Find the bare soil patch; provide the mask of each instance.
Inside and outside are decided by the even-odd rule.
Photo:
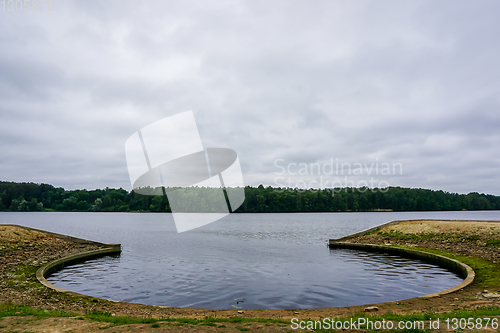
[[[500,222],[492,221],[449,221],[427,220],[418,220],[414,221],[403,221],[397,224],[389,225],[385,226],[374,232],[359,235],[348,239],[349,242],[385,245],[399,245],[411,247],[417,247],[433,249],[482,258],[490,261],[494,263],[500,262]]]

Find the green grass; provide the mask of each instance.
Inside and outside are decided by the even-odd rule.
[[[378,227],[373,230],[369,231],[368,231],[363,235],[371,235],[371,234],[379,232],[381,229],[382,228]]]
[[[61,311],[47,310],[30,308],[23,305],[7,304],[0,303],[0,318],[14,316],[34,316],[38,318],[55,317],[75,317],[80,320],[85,319],[100,322],[110,323],[114,326],[134,324],[154,324],[160,322],[170,323],[180,325],[196,325],[200,324],[210,326],[216,326],[216,323],[250,323],[254,322],[269,323],[289,324],[289,321],[278,319],[256,318],[228,317],[230,318],[218,318],[210,317],[202,319],[186,318],[163,318],[159,319],[151,318],[127,317],[123,316],[114,316],[110,313],[101,311],[92,311],[83,315]]]
[[[209,323],[204,323],[201,325],[212,326],[218,326],[216,324],[212,322],[207,322]]]
[[[38,266],[28,265],[19,265],[14,267],[9,271],[14,274],[4,280],[8,286],[23,290],[29,289],[31,290],[36,289],[40,290],[44,289],[44,286],[40,284],[36,277],[36,271],[38,270]]]
[[[29,307],[22,305],[16,305],[10,304],[0,303],[0,318],[6,317],[17,316],[34,316],[38,318],[55,317],[73,317],[79,314],[62,311],[49,310],[37,309]]]
[[[490,239],[486,241],[486,245],[491,246],[500,247],[500,239]]]
[[[164,318],[162,319],[113,316],[109,313],[100,311],[93,311],[88,313],[83,316],[73,313],[59,311],[36,309],[20,305],[4,304],[0,304],[0,318],[4,317],[19,316],[33,316],[39,319],[50,317],[75,317],[82,320],[84,319],[112,324],[102,328],[108,328],[121,325],[140,324],[151,324],[152,328],[160,327],[160,323],[171,324],[175,326],[194,325],[198,324],[223,328],[227,327],[221,323],[228,323],[245,324],[246,327],[251,323],[257,322],[269,324],[273,323],[283,327],[290,326],[290,321],[279,319],[253,318],[232,317],[230,318],[218,318],[210,317],[203,319],[179,318]],[[473,310],[461,309],[442,314],[437,314],[432,312],[421,314],[400,315],[392,313],[388,313],[384,315],[373,315],[362,312],[356,313],[346,318],[356,319],[361,318],[368,318],[373,321],[385,319],[387,321],[425,321],[438,319],[457,318],[475,318],[500,316],[500,307],[485,307]],[[249,331],[249,329],[240,325],[235,327],[241,331]],[[316,332],[332,332],[335,330],[316,330]],[[424,332],[420,330],[407,330],[403,332]],[[335,320],[345,320],[345,317],[340,317]]]

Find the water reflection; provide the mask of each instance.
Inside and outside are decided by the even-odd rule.
[[[436,292],[459,284],[461,280],[455,274],[423,262],[391,256],[352,250],[329,250],[325,243],[328,238],[337,238],[393,220],[416,219],[489,220],[500,220],[500,211],[488,211],[478,212],[467,211],[463,212],[379,212],[355,213],[248,214],[233,214],[212,224],[178,235],[171,214],[97,213],[69,213],[0,212],[0,224],[18,224],[106,243],[122,243],[122,257],[108,257],[91,260],[55,273],[49,280],[59,287],[94,296],[133,302],[171,306],[227,309],[236,306],[247,309],[329,307],[397,300]]]
[[[335,307],[398,300],[431,293],[459,284],[461,280],[457,275],[435,265],[416,259],[405,258],[385,253],[360,251],[351,249],[325,249],[328,254],[321,263],[311,259],[309,263],[264,263],[250,265],[245,261],[223,260],[219,259],[210,260],[206,258],[201,262],[171,258],[165,261],[146,262],[139,260],[122,262],[123,258],[118,255],[92,259],[70,266],[52,274],[48,279],[52,283],[63,288],[97,297],[130,302],[158,305],[203,308],[236,309],[261,309]]]

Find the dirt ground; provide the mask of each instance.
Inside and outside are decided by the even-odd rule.
[[[232,317],[277,319],[289,321],[293,318],[318,320],[341,316],[348,318],[356,313],[364,312],[368,305],[337,308],[289,310],[216,310],[163,307],[109,301],[71,293],[60,293],[43,286],[36,280],[35,273],[37,269],[49,261],[71,254],[99,248],[96,244],[82,244],[58,238],[54,235],[22,227],[12,226],[0,226],[0,303],[21,304],[31,307],[48,310],[60,310],[83,315],[92,311],[100,311],[116,316],[123,316],[161,319],[155,324],[137,324],[113,326],[109,323],[93,321],[79,317],[38,318],[31,316],[15,316],[0,318],[0,332],[167,332],[240,332],[244,331],[267,332],[293,332],[289,324],[274,322],[265,323],[253,321],[236,323],[226,322],[218,322],[208,325],[161,321],[162,318],[228,318]],[[397,245],[435,249],[482,258],[491,262],[500,262],[499,246],[491,246],[487,243],[500,238],[500,222],[450,221],[406,221],[395,225],[391,225],[369,234],[361,234],[347,241],[376,244]],[[460,309],[474,309],[486,306],[500,306],[500,282],[494,289],[474,283],[470,286],[454,293],[435,298],[419,298],[376,304],[376,315],[388,313],[406,314],[431,312],[442,313]],[[424,235],[424,237],[407,238],[403,235]],[[403,237],[391,237],[391,231]]]
[[[388,245],[401,245],[411,247],[418,247],[434,249],[482,258],[490,261],[494,263],[500,262],[500,252],[498,246],[488,246],[488,242],[497,240],[500,244],[500,222],[492,221],[448,221],[426,220],[414,220],[410,221],[403,221],[396,224],[384,226],[382,229],[372,233],[356,235],[353,238],[349,236],[344,238],[348,242]],[[396,235],[391,236],[391,232]],[[396,237],[399,233],[400,237]]]
[[[428,220],[413,220],[411,221],[403,221],[397,224],[388,226],[384,229],[388,231],[393,230],[398,230],[405,233],[431,233],[444,232],[448,233],[455,232],[461,232],[470,231],[476,233],[494,233],[492,232],[500,233],[500,223],[495,221],[460,221],[452,220],[448,221]]]
[[[158,323],[155,328],[150,324],[140,324],[113,326],[108,323],[97,322],[72,318],[52,318],[38,319],[30,316],[20,317],[6,317],[0,321],[0,332],[26,332],[47,333],[72,332],[77,333],[100,332],[110,333],[113,332],[119,333],[132,332],[152,332],[156,333],[165,332],[179,332],[183,333],[196,332],[236,332],[241,333],[242,331],[259,332],[267,332],[271,333],[278,332],[286,332],[290,331],[289,325],[281,324],[282,328],[276,324],[256,323],[218,323],[214,326],[182,324],[176,323]]]

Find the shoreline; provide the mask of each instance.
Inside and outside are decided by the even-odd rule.
[[[96,311],[116,316],[150,318],[187,318],[201,320],[208,318],[228,319],[232,318],[289,321],[293,318],[318,320],[330,317],[346,317],[365,312],[366,307],[377,307],[376,315],[391,313],[403,314],[432,312],[443,313],[462,308],[471,310],[486,306],[500,306],[500,294],[496,297],[490,296],[500,290],[500,282],[496,275],[496,283],[491,279],[484,280],[484,272],[471,265],[477,274],[476,280],[463,289],[435,297],[426,296],[391,302],[335,308],[272,310],[222,310],[182,308],[145,305],[100,299],[71,292],[59,292],[48,288],[37,280],[35,273],[55,260],[89,251],[99,250],[108,245],[15,225],[0,225],[1,254],[0,259],[0,286],[4,292],[0,296],[0,303],[4,304],[23,305],[40,309],[62,311],[83,314]],[[495,247],[479,242],[500,239],[500,222],[480,221],[411,220],[390,222],[367,230],[344,237],[335,241],[346,240],[359,244],[363,243],[410,249],[440,251],[446,256],[470,257],[469,264],[483,260],[494,266],[496,272],[500,272],[500,251]],[[485,233],[478,236],[471,228],[466,229],[463,237],[470,237],[470,241],[460,239],[456,242],[445,242],[445,238],[457,232],[445,228],[441,234],[435,233],[437,224],[455,227],[465,222],[477,226],[481,223],[494,224],[499,227],[498,231],[492,232],[483,225]],[[431,227],[435,228],[430,233],[421,233]],[[405,228],[413,232],[404,234]],[[429,235],[434,235],[434,239],[429,239]],[[487,288],[493,290],[484,293]],[[271,324],[273,327],[280,324]]]
[[[408,213],[433,212],[431,213],[440,212],[479,212],[500,211],[500,209],[470,209],[448,210],[402,210],[384,209],[376,208],[369,210],[355,210],[319,211],[296,211],[274,212],[242,212],[236,211],[231,213],[238,214],[284,214],[321,213],[371,213],[375,212],[382,213]],[[170,211],[129,210],[127,211],[108,211],[104,210],[100,211],[68,210],[59,210],[45,209],[41,211],[22,211],[0,210],[0,213],[71,213],[151,213],[168,214],[173,213]]]

